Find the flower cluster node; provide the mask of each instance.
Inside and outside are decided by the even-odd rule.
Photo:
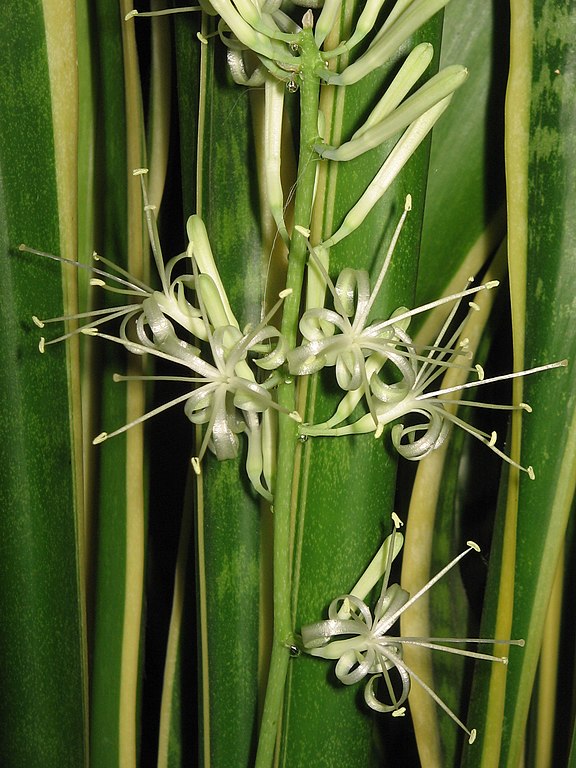
[[[503,641],[490,639],[466,638],[404,637],[391,634],[392,629],[402,615],[465,556],[472,551],[481,551],[475,542],[467,542],[467,548],[449,563],[412,597],[398,584],[389,584],[392,561],[398,554],[404,541],[394,518],[394,531],[387,538],[362,578],[349,594],[341,596],[332,601],[328,609],[328,619],[301,627],[301,648],[310,655],[336,661],[335,675],[344,685],[351,685],[366,679],[364,698],[367,705],[374,710],[401,717],[405,712],[404,703],[408,698],[412,681],[416,681],[468,736],[470,744],[475,740],[476,731],[468,728],[433,690],[403,661],[404,646],[419,647],[469,657],[474,659],[507,664],[507,658],[464,649],[457,646],[469,644],[503,644],[523,646],[524,640]],[[372,612],[363,599],[381,577],[382,583],[379,597]],[[399,677],[401,692],[397,694],[390,674],[393,669]],[[377,687],[380,683],[389,700],[382,700]],[[374,579],[375,563],[378,567]]]

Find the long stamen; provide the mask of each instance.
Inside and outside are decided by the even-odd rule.
[[[383,264],[369,299],[363,311],[354,319],[354,329],[363,327],[367,319],[376,298],[380,290],[385,277],[408,213],[412,208],[412,196],[408,194],[405,201],[404,211],[397,225],[391,241]]]
[[[436,398],[442,395],[447,394],[469,388],[476,387],[496,382],[508,380],[529,375],[536,373],[561,367],[566,367],[569,361],[565,359],[556,362],[536,367],[522,371],[511,373],[467,383],[419,395],[416,399],[421,400],[432,398]]]
[[[395,623],[401,615],[449,571],[464,557],[472,551],[480,552],[480,548],[473,540],[466,543],[468,548],[459,554],[442,569],[423,587],[413,596],[390,616],[384,616],[378,623],[378,627],[375,633],[379,635],[383,633]]]
[[[430,686],[426,683],[399,657],[395,654],[388,654],[388,656],[396,668],[402,669],[426,691],[431,697],[449,716],[458,726],[468,734],[468,743],[471,744],[475,741],[476,735],[476,729],[469,729],[455,714],[448,706],[434,691]]]
[[[111,433],[103,432],[96,436],[92,441],[93,445],[97,445],[109,439],[125,432],[135,426],[142,423],[147,420],[180,403],[185,401],[191,397],[191,392],[186,393],[148,412]]]
[[[100,256],[95,251],[92,255],[95,260],[101,261],[125,276],[126,280],[115,275],[87,264],[79,262],[63,257],[52,254],[20,244],[18,250],[47,258],[61,263],[70,265],[77,269],[86,270],[92,273],[114,281],[128,289],[125,294],[130,295],[133,290],[135,295],[146,294],[150,294],[152,289],[129,273]]]

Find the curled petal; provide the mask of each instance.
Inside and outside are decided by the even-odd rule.
[[[372,616],[369,608],[357,595],[347,594],[334,599],[330,604],[328,611],[329,619],[334,620],[339,618],[352,616],[354,620],[359,621],[362,619],[368,629],[372,629]],[[340,631],[340,634],[349,634],[351,630],[347,629],[345,632]],[[352,612],[352,608],[356,610],[358,614]]]
[[[269,488],[263,484],[262,478],[266,479],[262,442],[262,429],[258,414],[253,413],[244,413],[245,423],[243,429],[247,436],[248,442],[248,447],[246,461],[246,471],[249,479],[254,489],[267,501],[272,502],[273,498]]]
[[[185,414],[192,423],[199,424],[207,423],[210,419],[213,394],[218,385],[213,383],[208,383],[192,391],[185,404],[184,409]]]
[[[259,59],[250,51],[245,49],[243,45],[241,49],[233,48],[231,42],[227,39],[228,50],[227,51],[227,61],[232,78],[235,83],[249,87],[259,87],[263,85],[266,79],[266,70],[261,64]]]
[[[374,612],[375,621],[379,624],[381,619],[386,616],[394,616],[407,602],[410,596],[408,592],[401,588],[399,584],[391,584],[385,591],[376,604]],[[382,622],[382,626],[377,626],[375,630],[376,637],[391,628],[387,622]]]
[[[381,676],[377,675],[370,678],[366,684],[364,691],[364,697],[367,705],[373,710],[385,713],[395,711],[407,700],[410,690],[410,678],[408,672],[402,667],[396,666],[402,682],[402,693],[395,703],[387,704],[382,702],[377,696],[374,690],[375,684]]]
[[[349,317],[355,315],[364,317],[365,308],[368,306],[370,297],[370,285],[368,273],[364,270],[357,270],[349,268],[344,268],[339,275],[335,287],[336,296],[345,314]]]
[[[221,389],[217,389],[214,394],[212,404],[211,427],[210,440],[209,444],[211,449],[215,454],[218,460],[224,460],[234,458],[238,455],[239,442],[236,432],[238,432],[237,420],[233,412],[229,413],[227,406],[227,401],[226,392]]]
[[[363,653],[352,650],[346,652],[338,659],[335,670],[336,677],[345,685],[353,685],[361,680],[372,671],[377,660],[375,650],[370,647]]]
[[[279,332],[273,329],[278,338],[278,341],[275,348],[272,351],[260,358],[255,358],[254,363],[260,368],[266,370],[275,370],[285,362],[288,351],[288,345],[285,339]],[[273,338],[273,334],[269,334],[268,339]]]
[[[450,434],[451,428],[451,423],[445,419],[436,409],[428,411],[422,411],[418,409],[418,412],[430,418],[428,424],[421,424],[411,427],[406,427],[402,424],[395,425],[391,431],[391,438],[394,446],[401,456],[409,460],[418,460],[425,457],[432,451],[441,446]],[[421,431],[425,432],[420,438],[413,439],[414,434]],[[408,438],[408,442],[402,442],[403,438]]]
[[[300,320],[299,327],[304,338],[309,341],[317,341],[333,335],[335,329],[338,328],[344,333],[350,329],[349,323],[346,323],[342,316],[335,311],[322,308],[313,308],[305,312]]]
[[[341,389],[348,391],[359,389],[363,383],[363,378],[362,374],[365,367],[364,355],[359,347],[355,346],[348,350],[343,352],[337,357],[335,370],[337,382]]]

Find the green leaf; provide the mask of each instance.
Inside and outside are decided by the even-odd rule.
[[[3,546],[0,561],[0,652],[3,682],[0,697],[0,749],[3,765],[82,766],[86,760],[86,639],[84,577],[84,536],[78,464],[74,465],[75,423],[68,410],[75,398],[74,379],[77,375],[77,354],[61,346],[45,356],[38,355],[39,332],[31,323],[32,313],[48,317],[64,313],[69,306],[59,270],[42,257],[18,252],[19,243],[60,252],[73,248],[74,174],[62,159],[74,157],[76,103],[70,97],[70,84],[59,80],[54,67],[69,67],[73,83],[75,42],[71,4],[60,9],[68,18],[59,21],[59,41],[54,48],[54,8],[28,1],[5,3],[1,13],[0,88],[0,265],[2,293],[0,311],[3,334],[3,361],[0,377],[3,407],[0,419],[0,534]],[[53,121],[55,114],[66,135],[57,135],[55,147]]]

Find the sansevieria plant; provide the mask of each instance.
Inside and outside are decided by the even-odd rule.
[[[105,0],[9,0],[0,15],[0,199],[3,338],[0,515],[0,761],[3,766],[229,767],[576,766],[574,739],[573,503],[576,466],[574,429],[575,161],[576,7],[559,0],[511,0],[509,8],[472,0],[325,0],[321,2],[203,0],[198,7]]]

